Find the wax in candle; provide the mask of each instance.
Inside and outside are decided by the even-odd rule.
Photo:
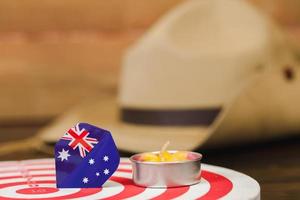
[[[140,159],[141,161],[150,162],[166,162],[183,161],[188,160],[188,152],[183,151],[179,151],[172,153],[171,153],[167,151],[164,151],[159,154],[157,153],[146,153],[142,154]]]

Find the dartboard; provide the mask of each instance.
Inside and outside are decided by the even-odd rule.
[[[122,158],[118,169],[108,181],[104,184],[102,188],[91,188],[83,189],[79,188],[63,189],[56,188],[55,179],[55,165],[53,159],[42,159],[15,161],[0,162],[0,199],[58,199],[80,199],[84,200],[107,199],[154,199],[158,200],[173,199],[217,199],[221,198],[226,199],[260,199],[260,188],[258,183],[253,179],[246,175],[232,170],[206,164],[202,164],[202,178],[200,183],[195,185],[183,187],[160,189],[139,187],[134,185],[132,181],[132,175],[131,164],[127,158]]]

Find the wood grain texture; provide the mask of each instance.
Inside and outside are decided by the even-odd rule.
[[[142,31],[115,33],[91,32],[79,31],[65,33],[67,32],[45,32],[34,35],[25,33],[16,34],[15,36],[11,35],[0,34],[0,118],[25,118],[36,117],[34,118],[54,116],[61,113],[85,99],[91,98],[98,93],[114,93],[116,89],[120,64],[124,50],[134,41],[138,38]]]
[[[118,30],[126,28],[139,27],[147,27],[156,20],[164,13],[182,0],[150,0],[94,0],[85,1],[79,0],[28,0],[24,1],[14,0],[0,0],[0,31],[25,31],[32,32],[50,30],[78,30],[83,29],[88,30],[92,29],[103,30]]]
[[[51,0],[39,1],[35,0],[17,1],[4,0],[0,2],[0,119],[5,121],[30,118],[32,120],[51,117],[58,115],[86,99],[92,98],[94,94],[115,92],[119,76],[119,70],[124,50],[137,39],[145,30],[151,24],[161,15],[181,0],[171,0],[161,1],[157,0],[149,1],[126,0],[122,1],[118,0],[107,1],[103,0],[93,0],[88,2],[76,0]]]

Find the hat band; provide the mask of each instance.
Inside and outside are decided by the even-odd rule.
[[[124,122],[129,123],[149,125],[172,126],[180,126],[203,125],[207,126],[211,124],[215,120],[216,116],[221,112],[221,108],[213,108],[191,109],[171,109],[161,110],[145,109],[125,108],[121,108],[121,120]]]

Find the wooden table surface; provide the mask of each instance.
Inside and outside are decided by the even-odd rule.
[[[204,156],[203,162],[230,168],[244,173],[254,178],[260,183],[262,199],[289,199],[300,199],[300,134],[299,137],[288,138],[264,143],[246,145],[227,148],[208,150],[199,150]],[[0,123],[0,142],[12,141],[33,135],[39,128],[49,122],[48,120],[35,124],[25,123],[18,126],[14,126],[11,124]],[[12,160],[38,158],[51,157],[51,155],[31,150],[22,152],[12,153],[8,155],[0,156],[0,160]],[[130,156],[130,154],[122,152],[122,156]]]

